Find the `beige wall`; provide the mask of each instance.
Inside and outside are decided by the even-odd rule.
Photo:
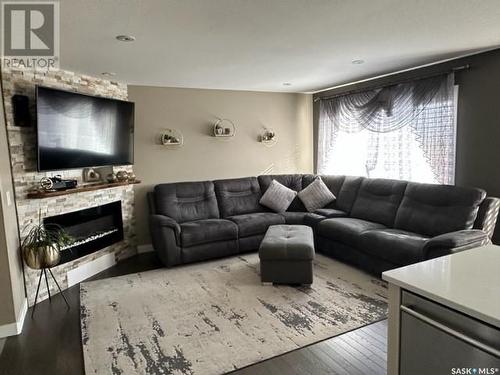
[[[312,99],[311,95],[236,91],[129,86],[129,100],[136,102],[135,171],[142,184],[136,187],[136,207],[137,231],[139,244],[149,244],[150,240],[147,224],[147,208],[145,194],[156,184],[164,182],[207,180],[248,176],[273,173],[309,173],[313,171],[312,114]],[[156,140],[162,128],[175,128],[181,130],[184,136],[184,145],[177,149],[169,149],[158,144]],[[210,137],[212,126],[218,117],[231,119],[236,125],[236,136],[230,139]],[[260,133],[265,126],[275,130],[279,141],[272,147],[267,147],[257,141]]]
[[[0,192],[1,196],[0,203],[0,311],[0,326],[16,322],[20,318],[22,306],[25,299],[24,283],[22,271],[22,264],[19,249],[19,241],[17,221],[14,200],[11,171],[9,159],[9,153],[7,143],[5,121],[3,107],[1,97],[0,99]],[[9,194],[11,199],[10,206],[7,201],[7,194]]]

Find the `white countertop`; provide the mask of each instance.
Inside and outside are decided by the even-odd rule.
[[[390,283],[440,303],[456,310],[500,328],[500,246],[488,245],[480,248],[473,249],[384,272],[382,278]]]

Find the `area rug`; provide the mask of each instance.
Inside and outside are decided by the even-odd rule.
[[[168,269],[162,269],[85,283],[81,284],[81,329],[86,374],[222,374],[348,331],[386,317],[387,311],[387,292],[385,283],[359,270],[318,254],[314,264],[314,284],[310,287],[298,287],[261,285],[259,275],[259,262],[257,254],[237,257]]]

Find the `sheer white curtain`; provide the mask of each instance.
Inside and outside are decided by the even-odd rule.
[[[422,182],[453,184],[455,172],[455,148],[456,133],[454,76],[450,74],[348,95],[321,100],[320,104],[317,169],[319,174],[341,174],[400,179]]]

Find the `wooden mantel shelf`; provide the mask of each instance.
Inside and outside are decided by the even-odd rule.
[[[79,186],[75,188],[65,190],[53,191],[33,191],[28,193],[27,196],[28,199],[40,199],[73,194],[110,188],[130,185],[142,183],[139,179],[134,181],[117,182],[109,183],[101,183],[87,184]]]

